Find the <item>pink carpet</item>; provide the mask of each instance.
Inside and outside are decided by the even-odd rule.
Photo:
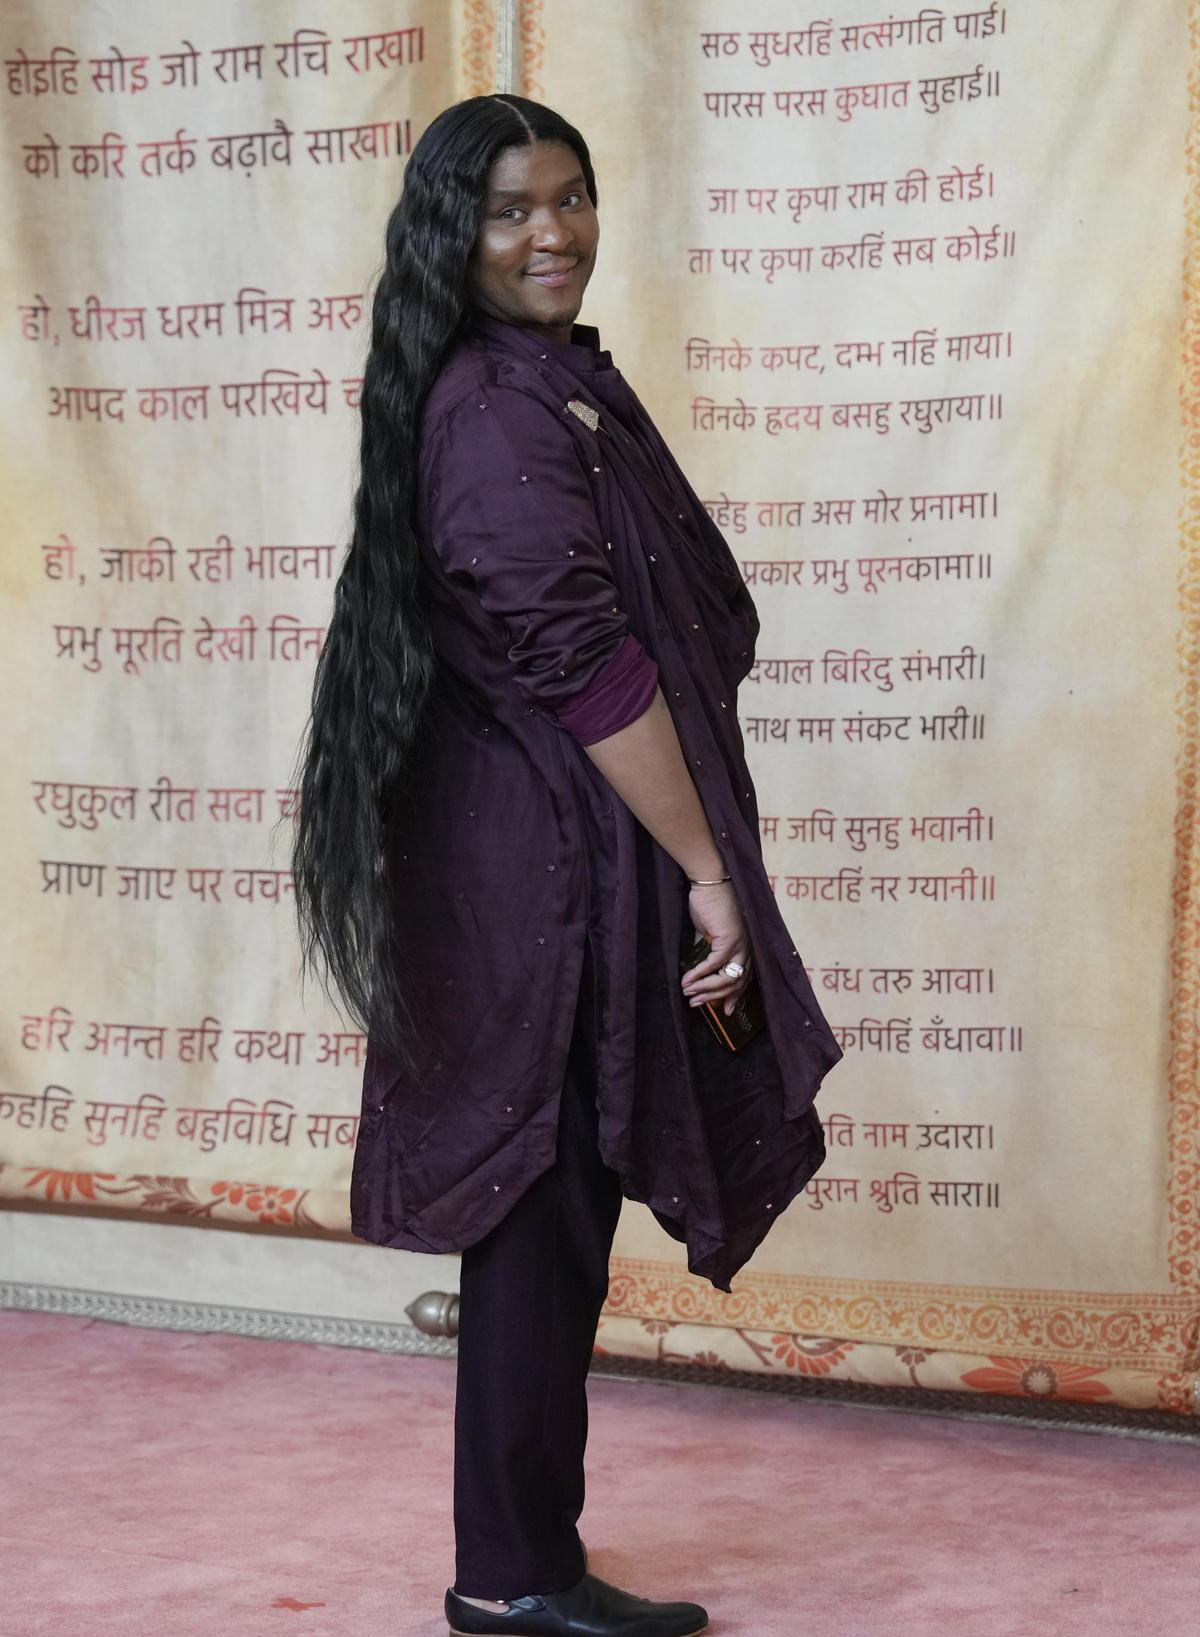
[[[0,1637],[445,1637],[440,1598],[453,1575],[450,1474],[454,1361],[383,1355],[340,1347],[160,1331],[71,1317],[0,1312]],[[588,1502],[581,1525],[595,1572],[642,1595],[695,1598],[710,1609],[712,1637],[1076,1637],[1132,1637],[1200,1631],[1200,1456],[1193,1446],[792,1401],[735,1390],[592,1378]]]

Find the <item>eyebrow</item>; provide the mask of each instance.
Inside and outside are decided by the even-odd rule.
[[[507,199],[517,199],[527,197],[529,192],[528,188],[518,189],[493,188],[489,190],[489,198],[494,200]],[[564,191],[576,184],[586,182],[582,172],[577,172],[572,176],[567,178],[558,191]]]

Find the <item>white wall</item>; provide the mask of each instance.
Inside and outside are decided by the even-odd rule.
[[[417,1296],[429,1290],[457,1291],[460,1259],[455,1255],[429,1256],[362,1243],[196,1227],[185,1223],[119,1220],[76,1213],[0,1209],[0,1278],[30,1284],[409,1325],[404,1308]]]

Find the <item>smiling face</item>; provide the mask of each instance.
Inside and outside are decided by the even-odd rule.
[[[501,151],[490,171],[481,228],[474,249],[471,268],[472,295],[478,307],[495,317],[567,342],[581,306],[584,290],[594,268],[600,227],[576,153],[563,143],[537,141]]]

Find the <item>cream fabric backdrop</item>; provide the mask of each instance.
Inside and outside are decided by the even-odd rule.
[[[893,10],[846,0],[825,20],[793,4],[523,1],[515,88],[561,108],[593,145],[604,240],[584,310],[663,428],[742,561],[764,619],[759,666],[738,700],[760,795],[768,869],[846,1056],[820,1092],[831,1157],[726,1296],[687,1275],[677,1248],[639,1206],[624,1211],[600,1344],[611,1351],[766,1370],[1193,1410],[1197,1360],[1194,812],[1197,582],[1192,311],[1194,23],[1183,0],[1130,14],[1117,0]],[[408,147],[447,101],[495,87],[496,14],[482,5],[359,6],[353,32],[420,31],[356,48],[340,8],[259,4],[128,6],[115,42],[81,4],[11,8],[6,28],[7,311],[9,698],[14,700],[4,823],[10,863],[0,1194],[342,1234],[361,1044],[296,986],[286,871],[287,776],[348,512],[363,329],[353,322]],[[114,46],[148,58],[146,90],[101,90],[126,69],[102,66]],[[77,91],[35,92],[58,68],[31,69],[58,45],[78,55]],[[197,50],[195,86],[160,83],[185,40]]]

